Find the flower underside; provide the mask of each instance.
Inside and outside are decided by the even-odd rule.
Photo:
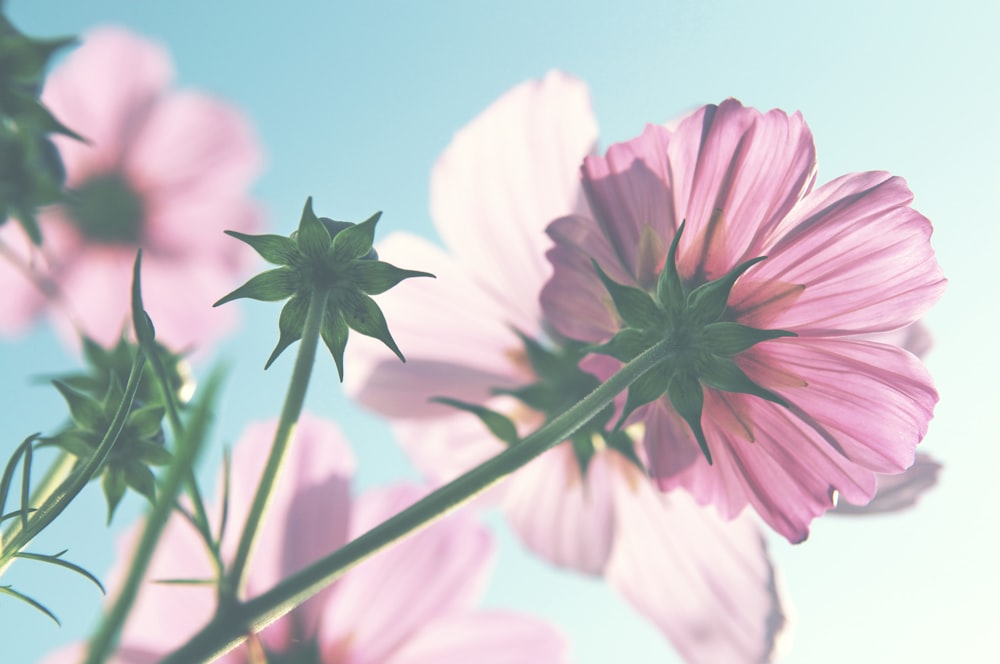
[[[280,267],[259,274],[216,302],[215,307],[240,297],[272,302],[288,299],[279,316],[279,341],[265,365],[266,370],[289,345],[301,338],[311,297],[318,292],[326,292],[326,309],[323,316],[321,336],[334,358],[339,376],[343,381],[343,357],[350,328],[380,340],[402,360],[406,361],[390,333],[381,310],[370,296],[382,293],[408,278],[423,276],[434,277],[430,273],[401,269],[379,260],[373,246],[375,227],[381,215],[377,213],[365,221],[357,224],[315,217],[310,197],[305,204],[298,229],[288,237],[273,235],[249,235],[232,231],[228,234],[248,244],[266,260]]]
[[[522,343],[525,357],[535,378],[535,382],[516,388],[495,388],[492,393],[513,397],[529,408],[542,414],[547,422],[564,413],[600,385],[598,378],[580,369],[579,363],[591,348],[581,342],[564,339],[554,344],[545,345],[515,329]],[[577,430],[570,438],[582,474],[586,473],[590,461],[600,446],[615,449],[642,469],[642,464],[635,452],[634,443],[625,431],[618,429],[611,430],[607,426],[615,410],[610,404]],[[508,445],[515,445],[521,442],[514,422],[507,416],[482,406],[448,398],[438,398],[433,400],[469,412],[477,416],[495,436]]]
[[[70,216],[82,233],[93,241],[110,244],[135,244],[140,241],[144,214],[142,199],[124,177],[116,173],[109,173],[91,178],[67,194],[66,199],[66,207]]]
[[[684,283],[677,270],[676,253],[685,224],[682,223],[673,239],[652,293],[613,281],[594,260],[594,266],[625,326],[609,341],[593,350],[627,363],[659,342],[667,341],[668,352],[660,363],[629,386],[625,406],[614,429],[619,429],[636,409],[666,395],[674,409],[689,425],[707,461],[711,464],[712,459],[701,424],[704,397],[703,386],[725,391],[750,394],[787,407],[787,403],[778,395],[754,383],[732,359],[757,343],[796,334],[785,330],[763,330],[732,322],[727,307],[729,295],[739,276],[767,257],[758,257],[740,264],[718,279],[694,286]]]

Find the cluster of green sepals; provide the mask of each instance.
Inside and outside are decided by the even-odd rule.
[[[305,204],[297,231],[288,237],[276,235],[249,235],[233,231],[225,231],[230,235],[248,244],[267,261],[280,267],[259,274],[216,302],[214,307],[242,297],[264,301],[278,301],[290,298],[282,309],[279,319],[279,340],[264,367],[269,367],[285,348],[301,338],[311,297],[322,290],[327,296],[321,331],[322,339],[334,358],[339,376],[343,381],[343,358],[350,328],[381,341],[403,361],[405,360],[390,333],[381,310],[370,296],[383,293],[408,277],[435,276],[426,272],[401,269],[378,259],[373,247],[375,228],[381,212],[358,224],[317,217],[313,212],[311,196]]]
[[[595,376],[580,369],[579,363],[589,351],[589,346],[581,342],[560,338],[556,334],[549,335],[558,339],[550,345],[545,345],[515,329],[523,346],[525,355],[536,379],[532,384],[514,388],[494,388],[493,394],[512,396],[528,407],[543,414],[547,422],[562,414],[599,386],[600,382]],[[589,463],[595,452],[595,436],[600,438],[605,446],[616,450],[642,469],[642,464],[635,452],[633,440],[622,430],[607,427],[615,411],[610,403],[569,437],[582,473],[586,474]],[[434,401],[468,412],[478,417],[493,435],[509,446],[519,445],[522,441],[512,420],[503,414],[483,406],[451,398],[437,397]]]
[[[60,200],[65,173],[58,153],[48,135],[55,132],[80,140],[84,140],[62,124],[39,101],[45,71],[52,56],[59,50],[75,42],[75,38],[35,39],[21,33],[0,13],[0,226],[10,217],[16,218],[36,246],[42,243],[41,233],[35,215],[36,208]],[[1,13],[4,5],[0,2]]]
[[[165,447],[162,423],[168,408],[168,398],[176,403],[184,401],[182,393],[186,388],[182,359],[154,341],[156,361],[165,371],[172,389],[170,395],[164,395],[157,381],[147,373],[140,380],[131,408],[117,442],[99,473],[108,508],[109,524],[127,488],[133,489],[151,502],[155,501],[155,478],[150,467],[167,465],[172,457]],[[114,348],[106,349],[86,337],[83,341],[84,356],[90,371],[53,380],[55,386],[67,403],[73,423],[62,431],[43,440],[42,444],[60,447],[75,456],[81,464],[92,456],[98,447],[124,396],[124,386],[139,346],[122,338]]]
[[[703,386],[725,391],[750,394],[787,407],[787,403],[783,398],[753,382],[732,359],[759,342],[796,335],[790,331],[757,329],[727,320],[729,295],[738,278],[754,265],[767,258],[758,257],[737,265],[720,278],[694,286],[684,283],[677,270],[676,251],[685,226],[683,222],[673,239],[653,293],[615,282],[594,262],[595,269],[608,292],[624,326],[611,340],[592,350],[627,363],[657,343],[666,340],[671,348],[660,363],[629,386],[625,405],[616,427],[620,427],[636,409],[665,395],[674,409],[689,425],[708,463],[712,460],[701,422],[704,399]]]

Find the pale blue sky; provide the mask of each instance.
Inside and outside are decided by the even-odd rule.
[[[941,486],[910,514],[867,521],[820,519],[807,543],[793,547],[775,537],[771,547],[798,618],[789,663],[984,661],[1000,651],[1000,578],[996,482],[1000,443],[989,412],[997,404],[993,274],[1000,241],[1000,130],[996,73],[1000,61],[998,4],[983,2],[581,2],[310,2],[9,0],[11,15],[23,30],[38,35],[72,34],[102,23],[120,23],[170,46],[181,84],[214,92],[242,107],[253,119],[267,155],[267,169],[256,188],[277,233],[292,230],[306,195],[313,195],[322,214],[359,220],[383,209],[382,232],[404,229],[436,239],[427,213],[428,171],[454,131],[514,84],[558,67],[588,81],[604,144],[633,137],[648,122],[661,122],[696,106],[734,96],[753,106],[802,111],[816,138],[821,182],[851,171],[884,169],[905,177],[915,194],[915,206],[935,223],[934,245],[951,285],[928,319],[937,344],[927,360],[942,397],[923,448],[946,463]],[[668,643],[602,584],[553,570],[522,552],[498,518],[491,519],[501,543],[498,569],[486,603],[533,611],[559,624],[571,636],[578,664],[677,662]],[[94,624],[100,597],[85,581],[18,563],[3,580],[39,597],[65,620],[62,630],[28,608],[0,599],[4,662],[31,662],[55,644],[78,639]],[[0,380],[8,398],[0,403],[4,451],[35,430],[55,428],[65,411],[55,391],[29,383],[26,376],[65,371],[75,362],[45,328],[0,348]],[[221,439],[231,443],[248,414],[276,415],[291,362],[280,362],[265,375],[260,369],[276,338],[276,306],[244,305],[245,326],[224,353],[235,365],[221,419]],[[360,488],[414,476],[384,425],[342,399],[332,363],[320,363],[308,408],[338,419],[360,456]],[[36,545],[39,550],[70,548],[72,559],[103,575],[111,561],[113,536],[106,531],[97,487]],[[133,502],[115,519],[118,527],[139,513]]]

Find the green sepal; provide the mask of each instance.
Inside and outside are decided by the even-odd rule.
[[[747,261],[733,268],[720,278],[701,285],[688,294],[687,301],[687,308],[693,315],[694,320],[704,325],[719,320],[727,306],[730,293],[737,279],[752,266],[766,259],[762,256]]]
[[[80,428],[90,431],[96,431],[106,419],[104,415],[104,408],[101,402],[75,389],[58,379],[53,379],[52,383],[64,398],[69,408],[71,418]]]
[[[164,407],[156,405],[151,405],[138,408],[130,412],[126,421],[126,428],[137,438],[143,439],[155,437],[162,433],[161,425],[166,412]]]
[[[648,472],[645,466],[635,450],[635,444],[629,434],[622,430],[617,430],[609,433],[605,432],[603,435],[607,447],[618,452],[644,474]]]
[[[592,441],[592,435],[599,435],[587,429],[574,433],[569,440],[582,477],[586,478],[587,472],[589,468],[589,464],[595,453],[594,445]]]
[[[289,237],[271,234],[257,235],[250,235],[226,229],[225,233],[249,245],[266,261],[275,265],[288,266],[296,265],[301,255],[295,242]]]
[[[155,477],[148,467],[137,461],[129,460],[124,466],[124,474],[126,485],[145,497],[151,503],[155,503],[156,499],[155,488]]]
[[[104,469],[101,482],[108,509],[107,523],[109,526],[113,518],[114,513],[124,494],[127,486],[124,469],[118,466],[109,466]]]
[[[378,261],[359,261],[353,268],[353,281],[357,288],[370,295],[378,295],[392,288],[405,279],[417,277],[427,277],[436,278],[433,274],[426,272],[402,269],[386,262]],[[334,244],[340,236],[342,233],[334,238]]]
[[[349,333],[349,328],[342,314],[334,308],[328,307],[321,330],[321,337],[334,359],[340,381],[343,382],[344,371],[343,360]]]
[[[708,463],[712,464],[711,456],[701,423],[701,419],[704,403],[704,395],[702,386],[698,378],[687,373],[678,371],[673,374],[667,388],[667,394],[674,409],[689,425]]]
[[[709,356],[702,359],[699,366],[699,378],[710,387],[729,392],[750,394],[767,400],[788,408],[788,402],[778,395],[754,383],[731,359],[714,356]]]
[[[295,238],[296,245],[303,256],[308,259],[319,260],[326,256],[331,240],[331,235],[325,226],[315,215],[312,208],[312,200],[310,196],[306,202]]]
[[[432,397],[430,401],[453,407],[460,410],[473,414],[483,423],[494,436],[509,446],[513,446],[519,443],[520,439],[515,426],[511,420],[502,414],[482,406],[446,397]]]
[[[608,276],[596,261],[592,260],[593,265],[600,279],[610,295],[619,315],[628,326],[641,329],[648,328],[656,325],[662,321],[662,314],[651,296],[643,290],[617,283]]]
[[[633,328],[623,328],[611,340],[594,348],[592,352],[611,356],[623,362],[628,362],[650,347],[657,341],[655,330],[637,330]]]
[[[686,296],[676,265],[676,255],[680,239],[686,224],[686,219],[680,225],[671,242],[663,268],[657,281],[656,291],[657,299],[667,312],[675,317],[683,307]]]
[[[380,210],[363,222],[349,226],[336,234],[329,246],[329,252],[342,260],[352,260],[364,257],[372,251],[376,225],[382,214]]]
[[[524,347],[526,357],[536,376],[549,376],[562,371],[562,363],[557,355],[547,350],[537,341],[516,328],[512,328]]]
[[[85,459],[93,453],[94,449],[93,445],[76,429],[71,429],[44,439],[40,443],[41,447],[53,446],[58,447],[75,456],[79,459]]]
[[[641,376],[628,387],[625,406],[617,422],[613,428],[617,430],[621,428],[626,419],[638,408],[659,398],[667,391],[671,378],[667,367],[661,364]]]
[[[754,328],[734,322],[721,321],[706,325],[701,332],[701,339],[707,351],[716,355],[724,357],[731,357],[761,342],[782,337],[795,337],[796,333],[783,330],[766,330]]]
[[[16,468],[19,459],[23,457],[27,454],[26,448],[33,446],[40,437],[41,433],[35,433],[25,439],[16,447],[7,464],[0,479],[0,512],[5,508],[8,495]]]
[[[216,307],[239,298],[247,298],[262,301],[279,301],[289,297],[295,293],[299,284],[298,276],[294,271],[286,267],[280,267],[256,275],[239,287],[214,303],[212,307]]]
[[[137,461],[146,465],[159,466],[164,466],[169,464],[174,459],[172,455],[164,446],[148,440],[135,440],[129,441],[128,448],[128,454]]]
[[[267,369],[287,347],[301,338],[308,308],[308,301],[302,297],[294,296],[284,305],[279,316],[279,340],[266,363],[264,368]]]
[[[359,292],[350,292],[340,299],[339,304],[345,321],[349,327],[364,335],[375,338],[383,342],[401,361],[406,362],[404,357],[390,334],[385,318],[377,304],[368,296]]]

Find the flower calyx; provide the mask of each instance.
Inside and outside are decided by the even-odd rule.
[[[321,331],[322,338],[334,358],[340,379],[343,380],[343,357],[350,329],[382,341],[402,361],[406,361],[390,333],[381,310],[370,296],[385,292],[406,278],[435,276],[430,273],[403,269],[379,260],[373,246],[375,227],[382,213],[376,213],[361,223],[342,222],[315,216],[311,196],[305,203],[298,229],[288,237],[276,235],[249,235],[233,231],[225,232],[249,245],[267,261],[280,267],[259,274],[216,302],[213,307],[240,298],[268,301],[288,300],[279,317],[279,340],[265,365],[266,370],[284,349],[301,338],[311,297],[322,290],[327,296]]]
[[[750,394],[787,407],[787,402],[780,396],[753,382],[733,360],[735,356],[760,342],[796,335],[790,331],[757,329],[732,321],[727,306],[730,293],[737,280],[749,269],[767,257],[758,257],[741,263],[718,279],[697,285],[686,284],[677,271],[676,253],[685,224],[682,223],[673,239],[653,292],[615,282],[594,261],[594,266],[625,326],[610,340],[593,351],[608,355],[626,363],[656,344],[666,343],[667,353],[658,365],[643,375],[629,387],[625,405],[616,427],[620,427],[636,409],[665,395],[674,409],[689,425],[708,463],[712,460],[701,423],[705,387],[730,392]]]

